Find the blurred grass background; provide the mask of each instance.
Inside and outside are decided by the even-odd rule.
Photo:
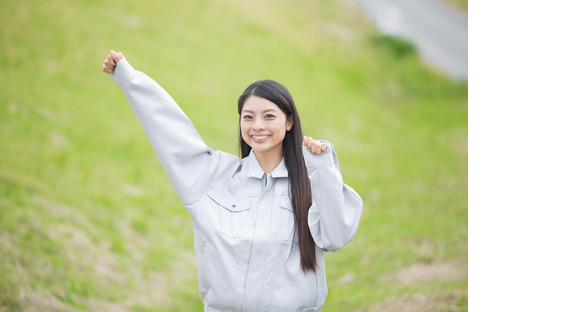
[[[423,64],[409,43],[379,36],[353,1],[264,1],[203,0],[199,1],[49,1],[25,0],[0,2],[0,311],[203,311],[197,285],[191,221],[178,199],[119,88],[99,69],[110,48],[124,53],[134,67],[152,76],[175,98],[194,123],[209,146],[238,155],[236,98],[255,79],[275,78],[287,86],[297,102],[306,135],[331,140],[337,149],[345,182],[357,190],[365,202],[363,217],[355,240],[343,250],[326,255],[329,292],[324,311],[467,311],[467,82],[453,82]],[[457,5],[466,12],[467,1],[457,1]]]

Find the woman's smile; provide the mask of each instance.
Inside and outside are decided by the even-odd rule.
[[[270,138],[270,135],[251,135],[251,139],[252,138],[254,142],[258,143],[262,143],[266,141],[266,140]]]

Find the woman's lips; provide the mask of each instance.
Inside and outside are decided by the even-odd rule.
[[[255,142],[260,143],[265,142],[271,136],[269,135],[251,135],[251,137]]]

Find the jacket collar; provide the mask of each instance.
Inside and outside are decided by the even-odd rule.
[[[264,172],[259,163],[252,149],[248,156],[248,177],[254,177],[260,179],[264,176]],[[279,165],[275,168],[271,174],[273,178],[288,177],[288,172],[283,158]]]

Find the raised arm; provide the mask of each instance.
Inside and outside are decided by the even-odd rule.
[[[102,70],[110,76],[114,82],[119,85],[141,124],[152,146],[174,187],[183,204],[187,206],[192,204],[205,194],[217,165],[219,154],[207,147],[189,119],[168,93],[152,79],[143,73],[135,70],[126,60],[121,53],[111,51],[104,62]]]
[[[363,202],[359,195],[350,187],[344,183],[340,171],[336,154],[332,145],[325,142],[315,141],[310,138],[305,137],[303,144],[303,151],[310,179],[313,197],[313,204],[309,212],[309,226],[315,243],[321,248],[327,251],[335,251],[343,247],[354,238],[362,213]]]

